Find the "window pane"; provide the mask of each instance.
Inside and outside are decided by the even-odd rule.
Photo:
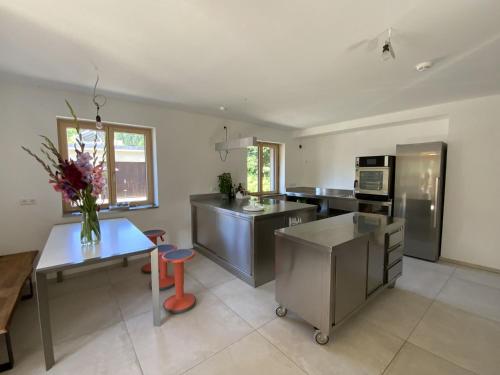
[[[258,192],[258,146],[252,146],[247,148],[247,188],[248,192]]]
[[[268,192],[275,191],[275,159],[275,148],[268,146],[263,146],[262,149],[262,192]]]
[[[85,151],[93,155],[94,142],[97,134],[97,162],[101,161],[103,157],[105,148],[105,140],[106,136],[104,131],[99,131],[91,129],[80,129],[85,147]],[[76,145],[77,133],[76,128],[66,128],[66,136],[68,151],[68,158],[72,160],[76,160],[75,143]],[[102,193],[98,198],[98,204],[107,204],[109,201],[109,196],[107,176],[107,162],[105,159],[104,168],[104,172],[105,186]],[[73,203],[71,207],[76,207]]]
[[[126,202],[131,202],[146,201],[148,198],[148,182],[147,178],[146,145],[145,135],[129,132],[114,132],[115,164],[116,190],[117,203]]]

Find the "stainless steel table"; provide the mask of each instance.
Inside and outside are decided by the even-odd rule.
[[[84,266],[148,252],[151,254],[151,266],[153,313],[153,324],[158,327],[161,323],[161,316],[159,296],[158,259],[158,250],[155,244],[148,239],[142,232],[126,218],[100,220],[101,232],[101,240],[98,245],[84,246],[80,245],[80,235],[81,223],[55,225],[52,229],[36,268],[36,285],[39,317],[46,368],[48,371],[55,363],[50,318],[47,285],[47,275],[51,273]]]

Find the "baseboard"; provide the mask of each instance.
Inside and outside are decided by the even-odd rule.
[[[440,261],[464,266],[477,269],[500,274],[500,269],[493,268],[479,265],[471,263],[443,257],[440,257]]]

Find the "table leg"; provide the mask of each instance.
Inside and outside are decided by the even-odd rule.
[[[40,327],[42,343],[44,353],[46,370],[49,370],[55,363],[51,330],[47,282],[47,277],[45,273],[37,272],[36,275],[36,287]]]
[[[155,326],[161,326],[161,315],[159,295],[159,274],[158,269],[159,265],[158,254],[158,248],[156,248],[150,253],[151,259],[151,286],[152,292],[153,314],[153,322]]]

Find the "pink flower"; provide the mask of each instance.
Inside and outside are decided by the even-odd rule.
[[[92,194],[94,197],[98,197],[103,192],[105,184],[105,180],[103,174],[103,163],[100,163],[100,164],[93,168],[92,175]]]

